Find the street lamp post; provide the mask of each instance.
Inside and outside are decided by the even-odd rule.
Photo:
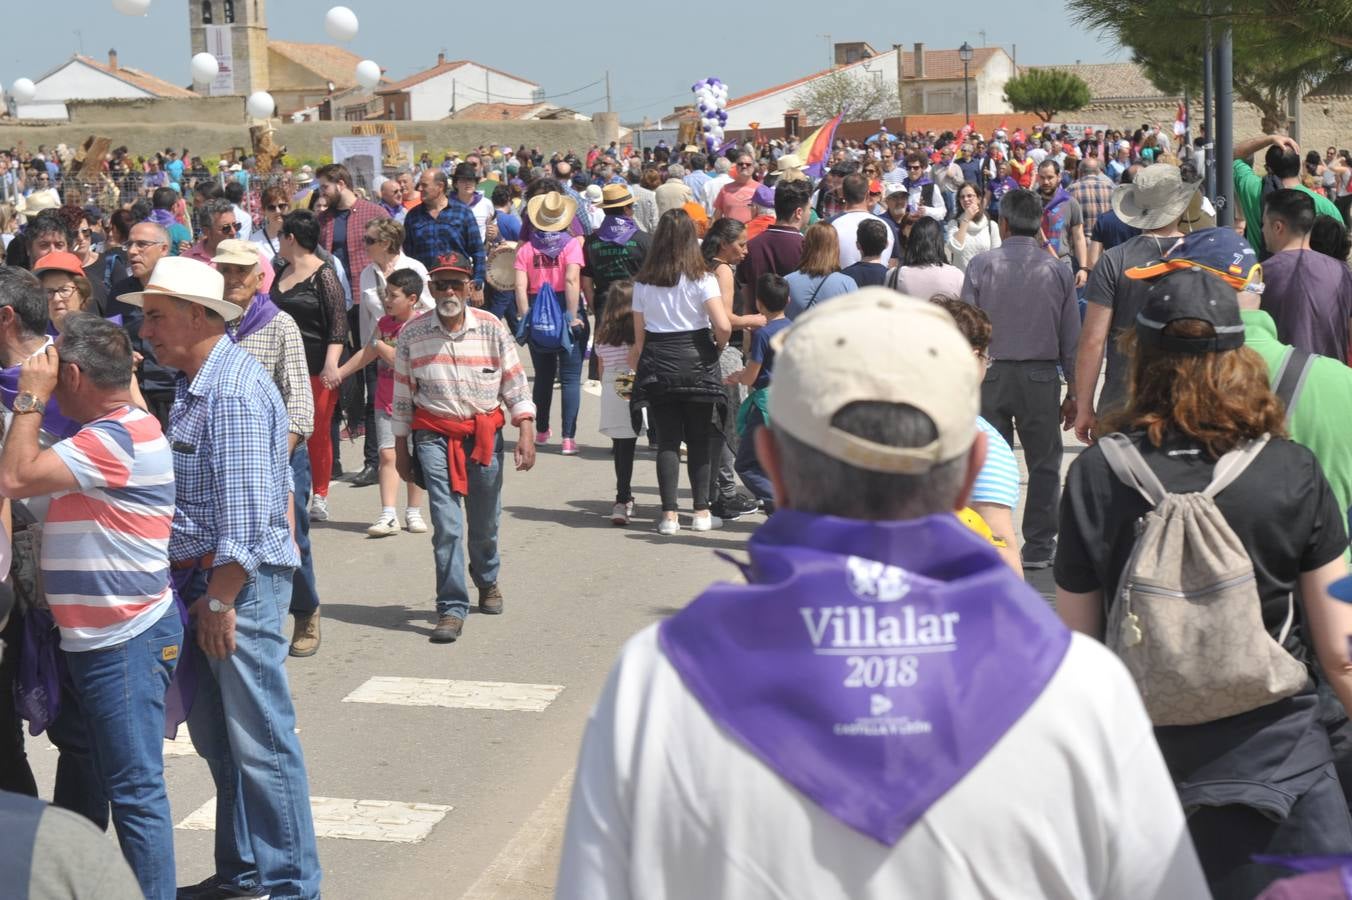
[[[958,52],[963,65],[964,75],[964,99],[965,125],[971,123],[969,77],[969,65],[974,56],[974,50],[968,42],[964,41]]]

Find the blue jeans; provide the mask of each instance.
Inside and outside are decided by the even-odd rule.
[[[753,403],[746,418],[746,430],[740,435],[735,462],[735,471],[745,485],[758,500],[773,500],[773,486],[759,463],[755,448],[755,432],[766,425],[760,408]]]
[[[295,538],[299,551],[301,564],[294,572],[290,612],[297,615],[309,615],[320,607],[311,551],[309,510],[312,488],[311,467],[306,443],[301,440],[290,459],[295,485],[293,508],[295,523]]]
[[[572,332],[572,351],[542,352],[530,347],[530,354],[534,370],[532,397],[537,409],[536,420],[538,432],[548,431],[554,384],[556,375],[561,383],[562,407],[562,438],[575,438],[580,405],[582,369],[588,341],[589,328],[585,314],[579,318],[583,326]]]
[[[519,321],[514,291],[503,291],[486,286],[486,309],[505,323],[511,333],[515,335]]]
[[[209,660],[194,643],[200,681],[187,723],[195,749],[207,761],[217,792],[215,851],[216,874],[242,887],[262,884],[276,900],[310,899],[319,897],[320,869],[310,806],[308,780],[299,739],[294,732],[295,715],[284,665],[290,647],[282,631],[291,596],[293,569],[263,564],[236,598],[236,651],[225,660]]]
[[[176,892],[173,826],[164,778],[162,752],[165,712],[164,696],[181,650],[184,636],[177,608],[172,603],[156,623],[140,634],[120,644],[100,650],[64,653],[67,667],[84,713],[96,767],[105,793],[111,803],[113,820],[123,854],[148,900],[173,900]]]
[[[413,436],[414,450],[423,469],[432,524],[437,595],[436,606],[438,614],[465,618],[468,612],[469,596],[465,573],[466,545],[468,549],[470,576],[477,587],[486,587],[497,583],[499,570],[498,533],[503,477],[503,442],[500,430],[496,435],[493,462],[486,467],[469,459],[467,463],[469,494],[465,498],[452,492],[447,459],[447,438],[429,431],[416,431]],[[467,457],[473,450],[473,438],[465,443]]]

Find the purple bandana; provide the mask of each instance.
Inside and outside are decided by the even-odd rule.
[[[45,406],[41,427],[50,434],[60,439],[71,437],[79,431],[81,426],[63,415],[58,408],[54,398],[49,398]],[[18,394],[18,383],[21,365],[0,369],[0,401],[6,409],[12,410],[14,401]]]
[[[621,246],[627,243],[639,229],[633,218],[610,215],[606,215],[596,233],[600,240]]]
[[[913,181],[909,178],[903,179],[903,184],[908,191],[911,190],[921,189],[933,183],[927,173],[919,179]]]
[[[1070,633],[1040,596],[1009,569],[991,547],[947,514],[900,522],[865,522],[786,511],[778,512],[749,539],[748,585],[716,585],[660,627],[662,651],[707,712],[763,762],[833,817],[890,847],[977,764],[1040,695],[1069,647]]]
[[[178,224],[178,221],[171,212],[167,210],[155,209],[151,213],[147,221],[160,225],[167,230],[173,226]]]
[[[1052,215],[1057,208],[1071,198],[1064,187],[1058,187],[1052,198],[1044,204],[1044,208],[1043,213],[1044,217]]]
[[[281,310],[271,301],[269,296],[260,292],[254,298],[239,321],[232,336],[235,344],[267,325]]]
[[[530,244],[538,252],[548,257],[555,259],[560,256],[574,237],[569,231],[546,232],[536,229],[530,235]]]

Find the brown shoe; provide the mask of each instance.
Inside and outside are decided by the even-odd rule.
[[[453,643],[460,637],[463,626],[463,620],[459,617],[448,615],[439,616],[437,624],[429,637],[430,642],[437,643]]]
[[[503,613],[503,597],[497,585],[493,584],[479,589],[479,609],[482,614],[497,615]]]
[[[320,613],[318,609],[308,615],[295,614],[294,630],[289,653],[291,657],[310,657],[315,655],[319,648],[321,640],[320,629]]]

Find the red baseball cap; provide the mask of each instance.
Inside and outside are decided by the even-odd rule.
[[[473,264],[465,255],[457,251],[452,251],[438,257],[434,265],[429,271],[429,275],[444,272],[457,272],[468,276],[473,274]]]

